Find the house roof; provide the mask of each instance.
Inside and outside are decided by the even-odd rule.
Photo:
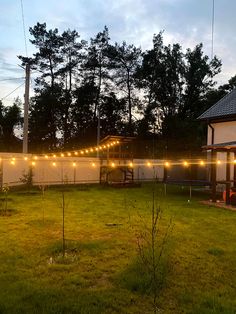
[[[212,106],[198,117],[199,120],[206,120],[219,119],[226,118],[226,119],[232,116],[236,115],[236,88],[222,98],[215,104]]]

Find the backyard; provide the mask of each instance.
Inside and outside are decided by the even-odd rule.
[[[121,189],[94,185],[56,187],[47,189],[42,194],[42,187],[31,190],[18,190],[10,189],[1,195],[0,237],[0,313],[153,313],[153,292],[150,287],[150,274],[141,256],[138,239],[142,238],[144,247],[149,242],[148,234],[143,234],[143,230],[151,230],[153,198],[154,192],[155,208],[161,208],[162,213],[158,228],[157,240],[163,250],[158,267],[158,292],[157,303],[158,313],[236,313],[236,212],[226,210],[212,206],[202,205],[199,200],[209,199],[209,195],[203,191],[193,191],[190,201],[188,188],[178,186],[168,186],[166,196],[162,184],[147,183],[139,187]],[[62,212],[63,194],[65,215],[65,257],[62,248]]]

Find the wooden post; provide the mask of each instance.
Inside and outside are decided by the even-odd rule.
[[[233,169],[234,173],[233,171],[233,176],[234,184],[233,184],[236,189],[236,163],[234,162],[234,166]],[[234,152],[234,160],[235,162],[236,158],[236,152]]]
[[[231,186],[230,179],[230,170],[231,166],[230,161],[230,150],[228,150],[227,153],[226,171],[226,204],[229,205],[230,203],[230,190]]]
[[[212,192],[212,202],[216,202],[216,152],[217,151],[213,150],[211,152],[211,176]]]

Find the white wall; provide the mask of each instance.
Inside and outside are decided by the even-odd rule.
[[[17,185],[22,184],[21,179],[22,178],[24,173],[28,173],[29,166],[29,162],[27,160],[23,160],[26,155],[14,153],[15,154],[7,153],[0,153],[1,163],[1,168],[3,176],[2,181],[3,184],[13,185]]]
[[[134,159],[133,164],[134,162],[134,180],[141,180],[139,181],[151,180],[156,179],[161,181],[163,179],[164,173],[164,169],[163,165],[157,165],[163,163],[163,161],[159,160],[150,160],[150,165],[147,165],[148,160],[138,159]]]
[[[214,129],[214,144],[236,141],[236,121],[229,121],[231,122],[227,122],[211,123],[211,124]],[[218,151],[217,155],[217,159],[222,161],[222,164],[218,165],[217,166],[217,181],[226,179],[226,153],[219,153]],[[211,145],[212,131],[210,127],[208,125],[208,134],[207,141],[208,145]],[[234,155],[232,152],[230,157],[232,162],[231,169],[231,181],[233,178],[233,165]]]
[[[211,124],[214,129],[214,144],[222,143],[227,142],[236,141],[236,121],[229,121],[231,122],[227,122],[211,123]],[[210,127],[208,125],[208,139],[207,141],[208,145],[211,145],[211,137],[212,131]]]
[[[100,179],[100,162],[97,158],[81,157],[64,157],[46,159],[43,157],[39,157],[35,160],[30,158],[33,156],[28,155],[28,160],[24,160],[25,155],[21,154],[8,154],[0,153],[3,175],[3,184],[14,185],[22,184],[21,177],[22,179],[24,173],[27,174],[31,166],[33,169],[33,183],[36,185],[44,184],[48,185],[55,184],[60,184],[64,181],[70,183],[99,183]],[[164,171],[163,166],[157,165],[162,162],[159,160],[151,160],[149,166],[147,165],[147,161],[142,159],[133,159],[134,173],[134,180],[138,180],[142,181],[155,179],[162,180]],[[32,160],[33,160],[36,164],[32,166],[31,164]]]
[[[95,183],[99,182],[100,164],[97,158],[91,158],[69,157],[63,158],[59,157],[61,158],[48,160],[42,159],[43,160],[38,160],[33,168],[33,174],[34,172],[33,180],[36,185],[41,183],[48,184],[61,184],[63,181],[69,183],[76,183],[91,182]]]

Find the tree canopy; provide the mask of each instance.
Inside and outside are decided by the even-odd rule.
[[[37,50],[31,59],[19,56],[23,64],[30,62],[31,68],[37,71],[38,75],[35,81],[35,92],[31,100],[29,122],[29,138],[31,151],[45,151],[63,148],[71,149],[86,145],[96,144],[98,119],[100,119],[101,137],[111,134],[128,135],[144,138],[157,138],[167,146],[166,142],[184,143],[185,148],[191,150],[201,146],[203,139],[203,132],[202,127],[196,119],[200,113],[210,106],[222,96],[236,86],[236,77],[231,78],[228,83],[216,88],[215,76],[221,71],[221,61],[215,56],[212,60],[205,54],[201,43],[197,44],[194,48],[184,51],[180,44],[165,45],[163,41],[163,32],[153,35],[153,47],[146,51],[124,41],[120,43],[112,43],[110,37],[108,28],[105,26],[103,30],[88,41],[82,39],[77,31],[68,29],[60,33],[57,28],[48,30],[46,23],[37,23],[34,27],[30,28],[31,42]]]

